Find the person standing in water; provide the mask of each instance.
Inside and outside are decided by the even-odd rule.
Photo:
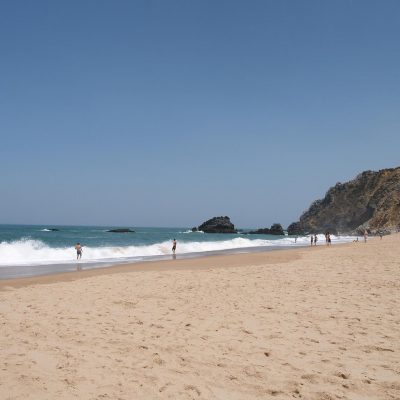
[[[177,243],[175,237],[173,240],[172,252],[175,254],[176,248]]]
[[[326,242],[327,246],[330,246],[331,244],[331,239],[330,232],[326,232]]]
[[[77,260],[81,259],[82,255],[82,247],[80,243],[78,242],[75,246],[75,248],[77,252]]]
[[[317,234],[314,234],[314,244],[316,247],[318,239]]]

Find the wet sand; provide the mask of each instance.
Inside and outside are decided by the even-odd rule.
[[[294,399],[400,399],[400,260],[399,256],[400,234],[363,242],[261,253],[228,255],[127,265],[44,276],[0,281],[0,399]]]

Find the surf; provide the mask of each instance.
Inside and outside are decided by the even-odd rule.
[[[65,246],[53,247],[38,239],[24,238],[8,242],[4,241],[0,243],[0,266],[34,265],[72,263],[76,262],[76,253],[73,246]],[[267,247],[282,247],[305,246],[309,244],[309,237],[300,237],[296,239],[292,237],[283,237],[276,239],[249,238],[242,235],[229,240],[213,241],[178,241],[177,254],[201,253],[239,249],[253,249]],[[172,242],[169,240],[147,245],[109,246],[87,246],[83,245],[82,263],[109,262],[122,262],[149,257],[163,256],[171,254]],[[333,236],[333,242],[345,242],[352,241],[354,237],[339,237]],[[323,235],[319,235],[319,244],[323,244],[324,239]]]

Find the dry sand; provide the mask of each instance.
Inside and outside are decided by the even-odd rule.
[[[400,234],[360,243],[265,253],[214,257],[191,260],[177,260],[43,277],[0,282],[0,399],[271,399],[400,399]]]

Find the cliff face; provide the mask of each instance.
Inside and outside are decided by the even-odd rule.
[[[345,233],[354,233],[364,231],[364,229],[375,230],[394,230],[400,226],[400,167],[396,168],[386,169],[377,172],[367,171],[360,174],[353,180],[346,183],[338,183],[327,191],[324,199],[315,201],[308,210],[301,215],[299,225],[305,232],[322,232],[327,231]]]

